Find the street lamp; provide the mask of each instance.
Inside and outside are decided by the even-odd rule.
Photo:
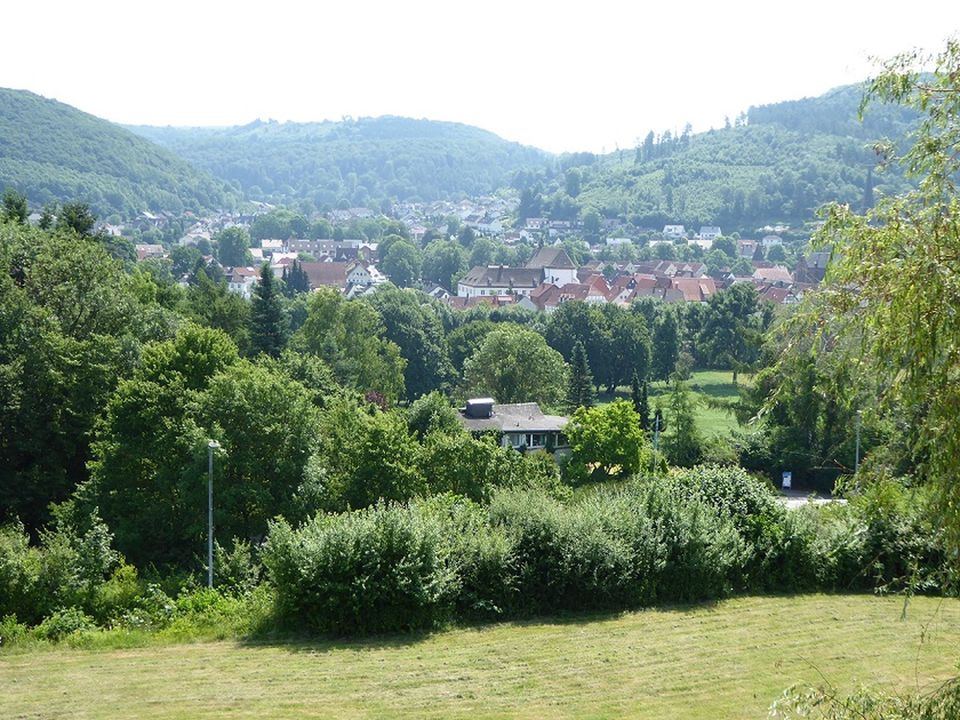
[[[856,443],[855,466],[855,473],[858,472],[860,459],[860,437],[862,421],[862,410],[857,410],[856,417]]]
[[[221,447],[219,443],[214,440],[210,440],[207,445],[208,451],[208,587],[213,588],[213,479],[213,461],[214,451]]]

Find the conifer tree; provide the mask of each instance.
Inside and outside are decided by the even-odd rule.
[[[594,401],[593,379],[589,366],[585,349],[582,342],[578,341],[574,346],[571,358],[571,373],[567,399],[569,407],[573,410],[579,407],[591,407]]]
[[[310,289],[309,278],[299,259],[296,259],[289,268],[284,268],[282,278],[284,282],[283,291],[287,297],[293,297],[298,294],[308,292]]]
[[[254,290],[251,312],[251,339],[254,352],[262,352],[274,357],[278,357],[286,344],[287,329],[281,301],[273,271],[267,262],[261,267],[261,280]]]
[[[631,384],[631,397],[633,404],[635,410],[639,416],[640,429],[646,431],[650,428],[650,414],[648,396],[648,385],[645,379],[641,384],[638,374],[634,371]]]

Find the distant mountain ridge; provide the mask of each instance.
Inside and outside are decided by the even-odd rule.
[[[237,203],[238,195],[224,183],[197,169],[174,154],[119,126],[54,100],[47,99],[28,91],[0,89],[0,188],[13,187],[27,196],[31,206],[37,208],[47,203],[73,201],[87,202],[101,218],[113,214],[130,217],[144,210],[181,212],[188,209],[197,212],[231,207]]]
[[[563,221],[593,217],[589,227],[597,228],[603,218],[617,218],[643,229],[667,224],[720,225],[726,233],[780,223],[797,225],[814,218],[818,206],[836,200],[861,208],[872,203],[878,193],[901,191],[906,183],[898,167],[878,174],[871,142],[886,137],[902,142],[917,118],[898,106],[871,106],[862,124],[857,118],[862,89],[849,85],[816,97],[750,108],[734,126],[698,134],[650,136],[637,148],[599,156],[588,153],[556,155],[505,140],[489,132],[463,124],[388,116],[312,123],[285,123],[258,120],[243,126],[213,128],[121,127],[30,92],[0,89],[0,189],[10,186],[26,193],[34,208],[52,201],[87,201],[101,218],[116,213],[128,217],[143,210],[178,212],[232,209],[245,199],[297,206],[302,211],[361,206],[385,209],[394,202],[451,199],[489,194],[509,185],[521,192],[520,217],[542,216]]]
[[[488,194],[508,184],[515,171],[543,168],[553,157],[540,150],[509,142],[487,131],[464,124],[389,116],[310,123],[256,121],[247,125],[224,128],[189,128],[132,126],[128,129],[172,151],[202,169],[226,181],[250,199],[281,203],[312,202],[315,208],[374,205],[389,201],[430,201]]]

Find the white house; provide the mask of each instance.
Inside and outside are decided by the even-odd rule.
[[[701,226],[698,236],[701,240],[708,240],[712,241],[722,236],[721,228],[717,226]]]
[[[685,225],[665,225],[662,233],[664,237],[672,240],[677,239],[681,239],[686,237]]]
[[[478,266],[473,268],[459,280],[456,294],[460,297],[492,297],[508,295],[527,295],[541,283],[543,272],[539,270],[526,268],[514,268],[501,266]]]
[[[578,283],[577,267],[562,247],[541,247],[530,259],[526,264],[527,269],[541,270],[543,275],[541,281],[560,286],[570,283]]]
[[[460,279],[457,288],[457,296],[470,298],[474,297],[523,296],[529,295],[535,288],[545,283],[560,286],[579,282],[577,275],[577,267],[562,247],[541,247],[531,258],[523,268],[516,268],[499,265],[483,266],[474,267]]]
[[[256,268],[250,267],[235,267],[228,268],[226,274],[228,282],[228,289],[238,294],[248,300],[252,295],[253,288],[258,284],[260,279],[259,272]]]
[[[260,246],[265,255],[270,255],[283,252],[284,248],[284,242],[279,239],[262,239]]]

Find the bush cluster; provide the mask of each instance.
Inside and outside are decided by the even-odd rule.
[[[655,480],[635,480],[596,488],[565,500],[543,487],[501,487],[483,504],[453,493],[339,513],[321,513],[297,528],[281,518],[272,523],[266,544],[259,549],[236,540],[229,551],[217,546],[217,590],[200,589],[191,577],[161,577],[161,584],[146,581],[111,548],[111,534],[95,514],[84,518],[69,504],[55,509],[55,523],[32,546],[20,525],[0,527],[0,644],[30,640],[81,642],[95,626],[131,633],[158,632],[177,637],[241,635],[281,623],[292,629],[343,635],[405,631],[437,627],[451,620],[487,620],[592,610],[617,610],[662,603],[710,601],[737,592],[783,592],[829,590],[945,590],[947,559],[940,531],[930,520],[923,493],[891,481],[879,481],[844,505],[786,510],[770,485],[737,468],[700,467],[672,472]]]
[[[915,587],[936,589],[944,558],[936,529],[921,524],[917,503],[893,488],[880,491],[885,503],[870,495],[845,506],[787,511],[769,485],[736,468],[702,467],[672,472],[667,478],[600,489],[567,503],[534,489],[502,489],[485,506],[451,496],[318,516],[296,530],[283,520],[274,522],[263,557],[279,601],[278,612],[290,625],[335,634],[398,631],[436,627],[451,619],[488,619],[710,600],[736,592],[773,592]]]

